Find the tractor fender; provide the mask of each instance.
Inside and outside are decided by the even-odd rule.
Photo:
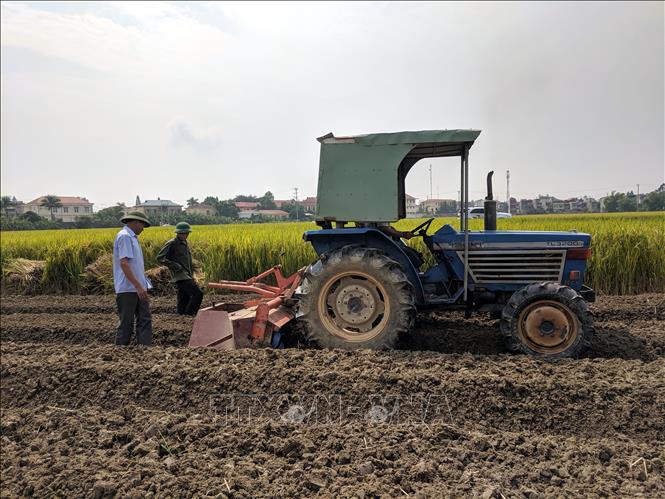
[[[414,287],[416,295],[416,303],[420,305],[424,304],[424,292],[418,271],[401,247],[404,243],[396,241],[377,229],[373,228],[343,228],[341,229],[324,229],[312,231],[308,231],[303,234],[303,239],[311,243],[314,249],[319,256],[330,251],[349,245],[355,245],[366,247],[375,248],[382,251],[401,265],[408,279]]]

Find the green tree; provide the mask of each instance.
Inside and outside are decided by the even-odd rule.
[[[33,211],[28,211],[24,213],[18,218],[20,218],[29,222],[33,224],[41,221],[45,219]]]
[[[11,197],[9,196],[2,196],[0,199],[0,206],[3,211],[4,211],[6,216],[9,216],[9,209],[15,205],[15,204]]]
[[[302,208],[296,205],[295,201],[291,200],[283,204],[280,208],[283,211],[287,212],[289,215],[289,219],[295,220],[303,217],[303,212]]]
[[[187,206],[190,207],[194,206],[194,205],[198,204],[198,199],[192,197],[187,200]]]
[[[78,218],[74,223],[74,227],[79,228],[90,228],[94,227],[93,217],[89,216],[85,216]]]
[[[453,200],[445,200],[441,202],[437,211],[437,214],[445,214],[456,213],[457,211],[457,202]]]
[[[53,210],[57,208],[62,206],[61,201],[57,196],[48,194],[42,200],[40,204],[45,207],[49,209],[51,216],[51,220],[54,221],[55,219]]]
[[[118,203],[117,205],[102,209],[95,213],[91,218],[92,225],[98,227],[114,227],[122,225],[120,221],[126,210],[126,207],[124,203]]]
[[[259,209],[276,209],[277,207],[274,201],[274,195],[268,190],[262,197],[258,199],[259,205]]]
[[[619,205],[620,201],[625,194],[613,191],[604,201],[604,205],[605,211],[610,212],[619,212]]]
[[[242,202],[256,202],[260,200],[255,196],[251,195],[250,195],[237,195],[233,200],[233,201]]]
[[[637,198],[635,194],[631,191],[621,197],[618,204],[618,211],[623,212],[637,211]]]
[[[238,218],[239,211],[235,204],[234,200],[224,200],[226,201],[221,201],[217,203],[216,208],[216,212],[218,216],[226,217],[231,218]]]
[[[644,204],[648,211],[665,211],[665,184],[662,184],[659,188],[651,192],[646,196],[644,200]]]

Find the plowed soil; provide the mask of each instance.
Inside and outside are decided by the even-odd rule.
[[[0,312],[1,388],[1,496],[34,496],[146,497],[163,496],[294,497],[298,496],[419,497],[665,496],[665,294],[601,298],[592,307],[598,333],[586,357],[553,362],[506,354],[495,321],[479,317],[466,320],[458,313],[420,313],[414,337],[392,352],[350,352],[298,349],[221,352],[186,348],[193,320],[174,315],[174,298],[153,298],[154,347],[114,347],[115,309],[114,297],[2,297]]]

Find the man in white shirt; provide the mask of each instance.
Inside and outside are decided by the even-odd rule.
[[[148,290],[153,287],[145,275],[143,254],[138,241],[138,236],[145,228],[151,226],[149,221],[141,212],[130,212],[120,220],[126,225],[118,232],[115,238],[113,252],[113,265],[114,283],[119,319],[115,341],[116,345],[128,345],[134,329],[134,323],[136,319],[136,339],[138,344],[149,346],[152,342],[152,324],[149,303]]]

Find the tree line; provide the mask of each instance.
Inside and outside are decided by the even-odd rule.
[[[45,218],[31,211],[15,216],[11,216],[17,204],[16,200],[9,196],[2,196],[0,210],[0,230],[26,230],[80,228],[96,228],[117,227],[122,225],[120,221],[124,213],[132,210],[123,203],[118,203],[114,206],[108,207],[86,216],[81,216],[74,222],[62,222],[55,218],[54,210],[62,206],[60,200],[55,195],[46,195],[40,204],[50,210],[50,218]],[[275,220],[261,216],[254,216],[248,219],[240,219],[236,202],[258,202],[257,210],[277,209],[273,194],[269,191],[262,196],[246,195],[239,195],[231,199],[221,200],[215,196],[208,196],[203,199],[202,204],[209,205],[214,211],[210,215],[182,212],[175,214],[166,214],[160,217],[160,222],[174,226],[177,222],[185,221],[193,225],[211,225],[233,223],[257,223]],[[304,219],[302,208],[294,202],[282,204],[281,210],[287,212],[290,220]],[[200,204],[198,199],[191,197],[187,202],[188,208]]]
[[[638,199],[636,194],[632,191],[625,193],[617,192],[613,191],[610,196],[606,197],[604,201],[604,211],[609,212],[653,211],[661,211],[665,210],[665,182],[659,188],[645,195],[643,200],[638,204]]]

